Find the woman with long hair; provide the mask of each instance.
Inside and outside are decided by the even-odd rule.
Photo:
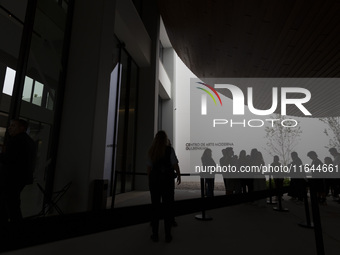
[[[172,238],[171,233],[171,226],[173,222],[173,213],[174,189],[174,176],[176,171],[177,179],[177,183],[180,184],[181,180],[180,171],[177,158],[173,148],[169,144],[168,137],[164,131],[158,131],[149,150],[148,155],[149,160],[147,168],[147,171],[149,179],[149,187],[151,196],[152,208],[152,232],[151,239],[156,242],[159,240],[158,235],[159,221],[161,214],[161,204],[164,211],[164,218],[165,238],[166,242],[171,242]]]

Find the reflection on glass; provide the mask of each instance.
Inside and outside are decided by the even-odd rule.
[[[8,67],[6,69],[6,73],[3,88],[3,93],[8,95],[12,96],[13,89],[15,77],[16,71]]]
[[[32,101],[32,103],[36,105],[41,106],[42,98],[43,94],[44,86],[43,84],[37,81],[35,81],[34,90]]]
[[[49,91],[47,93],[46,108],[50,110],[53,110],[54,101],[55,95],[55,91],[53,89],[49,89]]]
[[[40,211],[42,206],[43,200],[43,195],[41,191],[37,187],[36,182],[43,186],[45,185],[45,177],[46,166],[48,161],[47,157],[49,140],[50,130],[50,125],[45,124],[30,120],[29,125],[28,132],[31,138],[35,141],[37,148],[37,152],[35,162],[35,167],[33,175],[34,183],[26,186],[21,196],[21,207],[23,216],[26,217],[33,215],[37,215]]]
[[[137,97],[138,67],[125,50],[122,50],[120,63],[121,65],[121,75],[118,117],[119,115],[118,124],[116,159],[115,170],[117,174],[116,189],[116,194],[132,191],[134,188],[134,183],[135,179],[134,175],[135,171],[135,137],[136,131],[135,127],[136,119],[136,111],[135,113]]]
[[[26,76],[25,79],[24,87],[23,91],[22,100],[25,101],[29,102],[31,101],[31,97],[33,85],[33,79],[30,78]]]
[[[128,108],[128,122],[127,120],[128,126],[126,132],[127,132],[126,151],[126,170],[127,174],[126,179],[126,190],[124,191],[129,191],[133,190],[134,182],[134,178],[133,174],[135,171],[135,135],[136,131],[135,128],[136,112],[135,112],[137,100],[137,96],[138,74],[138,68],[136,64],[131,60],[130,75],[130,80]]]
[[[117,148],[116,151],[116,164],[115,169],[118,173],[117,185],[116,189],[116,193],[120,193],[125,192],[126,168],[126,140],[125,142],[126,132],[125,134],[127,128],[126,123],[126,114],[127,116],[126,107],[126,103],[128,99],[127,97],[128,87],[128,72],[129,58],[128,54],[123,50],[121,53],[121,83],[119,99],[118,122]]]
[[[54,112],[59,91],[59,86],[63,85],[60,79],[63,75],[64,69],[62,59],[64,40],[65,27],[67,26],[66,18],[68,9],[67,6],[68,1],[42,0],[38,0],[35,12],[33,31],[30,46],[26,72],[24,75],[30,77],[33,81],[29,103],[23,102],[20,107],[20,115],[28,119],[30,123],[30,134],[37,144],[38,152],[36,162],[36,168],[34,174],[34,184],[25,188],[22,194],[22,208],[24,216],[31,216],[36,214],[41,210],[43,201],[43,195],[37,187],[37,182],[48,192],[53,192],[54,176],[49,174],[53,171],[48,171],[53,168],[50,163],[54,153],[52,141],[52,132],[54,120]],[[28,99],[29,91],[29,86],[25,84],[23,97]]]

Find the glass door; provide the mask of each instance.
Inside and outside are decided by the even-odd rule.
[[[138,89],[138,67],[131,57],[123,47],[120,48],[119,69],[119,74],[115,76],[120,78],[117,79],[117,108],[115,130],[114,152],[113,157],[114,157],[113,164],[113,175],[112,177],[115,181],[115,185],[112,185],[112,194],[114,193],[118,194],[130,191],[134,189],[135,158],[136,136],[137,97]]]

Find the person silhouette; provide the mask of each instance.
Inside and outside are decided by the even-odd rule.
[[[297,151],[296,153],[295,151],[291,153],[291,158],[292,160],[290,164],[290,168],[295,170],[294,176],[293,174],[290,181],[290,192],[287,194],[292,197],[291,198],[292,200],[297,199],[297,202],[300,203],[302,202],[304,197],[304,193],[306,192],[306,182],[305,180],[306,176],[305,172],[301,169],[302,164],[303,165],[302,161],[299,157]]]
[[[204,180],[205,195],[208,197],[213,197],[214,195],[214,174],[212,174],[207,172],[200,178],[205,177]],[[208,169],[210,167],[216,167],[216,164],[212,157],[212,151],[210,148],[206,148],[203,153],[202,158],[201,156],[202,165],[204,169]]]
[[[174,171],[176,171],[177,179],[177,184],[181,184],[181,176],[177,158],[174,149],[169,145],[169,141],[166,132],[161,130],[157,132],[148,153],[149,162],[148,162],[147,169],[152,206],[152,232],[151,239],[156,243],[159,239],[158,233],[159,225],[159,220],[162,214],[161,207],[164,212],[164,220],[165,238],[166,242],[172,242],[171,228],[174,218],[173,214],[174,192]]]
[[[312,178],[310,179],[309,180],[311,190],[312,188],[316,191],[319,202],[323,201],[322,200],[322,195],[321,195],[324,191],[324,187],[323,183],[322,174],[318,169],[320,169],[323,163],[322,162],[318,157],[317,153],[315,151],[311,151],[307,153],[307,155],[311,160],[312,158],[312,162],[310,166],[310,172],[312,172]]]
[[[254,189],[255,191],[264,190],[266,189],[266,181],[265,177],[262,173],[262,166],[264,166],[264,161],[262,153],[255,148],[251,150],[251,165],[254,166],[258,166],[259,173],[254,173],[254,176],[255,178],[253,182],[254,184]]]
[[[0,155],[0,171],[1,175],[0,180],[0,215],[1,221],[4,225],[9,222],[14,223],[18,223],[22,221],[21,203],[20,194],[26,185],[33,183],[33,175],[36,152],[36,147],[34,142],[26,132],[28,128],[28,124],[25,120],[19,119],[12,119],[8,128],[8,135],[9,135],[2,153]]]
[[[223,157],[220,159],[220,163],[221,167],[228,167],[228,168],[236,165],[236,163],[234,157],[234,152],[232,147],[228,147],[222,150]],[[233,179],[229,178],[227,178],[231,175],[226,172],[225,172],[221,175],[223,175],[223,180],[224,182],[226,195],[233,194],[233,193],[235,189],[235,183]]]
[[[242,173],[241,170],[243,171],[244,170],[240,168],[243,168],[249,165],[249,161],[245,150],[241,150],[239,154],[238,160],[237,163],[237,170],[239,171],[239,175],[243,178],[241,180],[240,178],[242,193],[247,193],[247,186],[249,191],[249,181],[252,182],[252,179],[246,178],[247,177],[247,173]]]
[[[178,225],[178,224],[174,216],[173,215],[172,225],[173,227],[177,227]],[[175,169],[174,170],[174,179],[178,178],[177,177],[177,173]],[[168,140],[168,144],[171,148],[172,146],[172,144],[169,138]],[[175,159],[173,160],[178,162],[177,156],[175,155],[173,155],[177,158],[173,158]],[[175,202],[175,201],[176,200],[172,201]],[[175,199],[175,196],[174,197]]]
[[[281,196],[282,198],[283,193],[282,195],[283,184],[284,178],[278,174],[275,173],[273,174],[274,178],[275,186],[278,191],[278,196]],[[280,167],[281,165],[281,163],[279,161],[279,156],[275,155],[271,164],[272,167]]]

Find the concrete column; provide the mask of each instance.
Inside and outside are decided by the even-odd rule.
[[[156,3],[153,1],[144,1],[142,19],[150,37],[152,42],[151,45],[151,63],[149,67],[140,68],[138,104],[137,132],[136,165],[136,172],[142,172],[146,173],[146,166],[148,150],[152,142],[154,135],[157,131],[158,105],[158,62],[159,56],[158,52],[159,38],[159,23],[160,19]],[[135,178],[135,190],[148,190],[148,182],[146,176],[137,176]]]
[[[114,66],[116,47],[114,40],[115,0],[99,0],[95,2],[89,0],[75,1],[69,60],[64,101],[57,165],[55,177],[55,190],[59,189],[69,181],[73,182],[70,189],[61,202],[65,212],[87,211],[91,208],[93,190],[91,186],[94,179],[102,178],[103,174],[106,137],[107,118],[110,78],[110,74]]]

